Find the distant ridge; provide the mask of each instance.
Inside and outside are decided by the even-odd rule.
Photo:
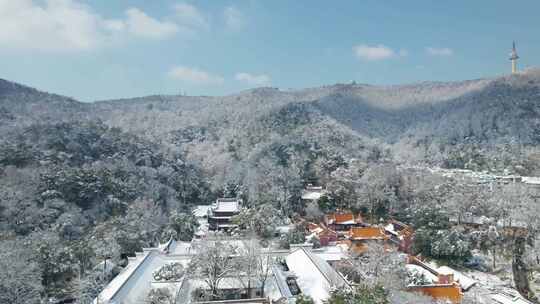
[[[468,163],[480,161],[480,167],[489,166],[487,160],[497,157],[505,148],[510,163],[519,163],[530,155],[540,152],[540,69],[532,68],[515,74],[482,79],[448,82],[424,82],[401,85],[382,86],[359,84],[339,84],[295,90],[282,90],[267,87],[252,89],[225,96],[154,95],[143,97],[85,103],[77,102],[69,98],[40,91],[4,80],[0,80],[0,105],[6,126],[24,126],[40,122],[82,120],[101,121],[108,125],[184,151],[202,161],[212,172],[219,154],[220,166],[232,167],[241,166],[241,160],[256,156],[281,141],[300,142],[308,146],[342,145],[339,149],[348,149],[351,157],[365,152],[350,150],[370,147],[373,140],[377,146],[391,149],[395,157],[404,162],[427,162],[441,166],[459,167],[472,166]],[[506,148],[516,146],[516,142],[523,148],[518,156]]]
[[[32,88],[28,86],[23,85],[3,79],[0,78],[0,96],[7,95],[15,93],[27,92],[28,93],[38,93],[40,92],[36,89]]]

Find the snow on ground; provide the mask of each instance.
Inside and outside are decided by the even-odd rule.
[[[506,278],[502,279],[498,276],[494,274],[482,272],[481,271],[469,270],[469,271],[463,273],[465,274],[478,282],[478,283],[465,293],[465,299],[473,303],[483,304],[502,303],[517,303],[515,304],[530,303],[523,300],[513,286],[511,278]]]
[[[333,245],[327,246],[312,250],[312,253],[326,261],[329,262],[339,261],[348,258],[349,256],[347,247],[341,246],[341,244],[337,244],[339,245]]]
[[[170,247],[169,254],[176,255],[185,255],[190,254],[190,253],[192,249],[191,242],[190,242],[173,241],[173,242]]]
[[[192,212],[195,217],[200,218],[206,218],[212,206],[210,205],[199,205],[195,207],[195,208]]]

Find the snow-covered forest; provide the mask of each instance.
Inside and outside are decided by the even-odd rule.
[[[172,238],[182,241],[190,241],[198,225],[191,213],[192,206],[210,204],[218,197],[240,197],[249,209],[237,220],[257,224],[253,229],[259,239],[267,239],[286,218],[302,217],[315,221],[338,209],[360,212],[373,224],[392,218],[410,224],[416,231],[413,248],[416,254],[452,265],[467,265],[486,272],[505,273],[522,295],[534,300],[539,286],[540,220],[539,187],[522,183],[481,183],[473,178],[447,177],[424,168],[468,169],[494,175],[540,176],[540,70],[532,70],[518,75],[453,83],[427,83],[386,87],[352,84],[342,84],[295,91],[261,88],[222,97],[151,96],[132,99],[85,103],[0,80],[0,269],[0,303],[39,303],[48,299],[74,299],[79,303],[91,303],[98,293],[125,265],[128,257],[145,247],[154,247]],[[299,196],[307,183],[325,185],[329,192],[318,203],[306,204]],[[375,289],[397,280],[368,275]],[[488,224],[479,229],[466,229],[470,219],[485,219]],[[342,271],[355,275],[361,269],[374,273],[360,262]],[[284,248],[294,242],[298,235],[291,233],[281,241]],[[349,303],[338,300],[348,296],[335,291],[335,303]],[[394,303],[406,303],[404,299],[390,300]],[[381,261],[366,261],[367,266]],[[525,228],[526,234],[514,233]]]

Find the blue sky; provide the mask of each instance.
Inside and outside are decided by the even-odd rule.
[[[429,80],[462,80],[505,74],[510,70],[508,55],[513,40],[517,41],[520,68],[540,66],[540,0],[511,1],[488,0],[418,1],[389,0],[293,1],[272,0],[214,1],[130,0],[0,0],[0,77],[86,101],[157,94],[223,95],[258,86],[273,86],[283,88],[303,88],[354,80],[360,83],[381,84],[398,84]]]

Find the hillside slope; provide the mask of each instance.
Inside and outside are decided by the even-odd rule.
[[[57,122],[85,119],[87,110],[87,104],[82,103],[70,98],[59,95],[43,92],[26,86],[0,79],[0,135],[4,135],[14,129],[18,129],[26,127],[36,123]]]
[[[305,139],[310,138],[322,143],[328,141],[318,136],[326,131],[337,136],[351,136],[363,144],[375,142],[390,144],[400,161],[422,162],[427,161],[432,164],[455,167],[475,166],[479,169],[505,170],[490,163],[485,159],[501,153],[501,149],[520,147],[521,155],[506,155],[518,159],[504,161],[508,163],[522,160],[535,153],[539,140],[540,70],[530,70],[517,75],[449,83],[429,82],[398,86],[336,85],[293,91],[282,91],[270,88],[255,89],[228,96],[217,97],[152,96],[128,100],[99,102],[93,105],[95,115],[109,124],[156,139],[165,144],[189,143],[189,152],[196,153],[202,161],[217,155],[224,156],[231,143],[249,149],[274,139],[295,135]],[[472,150],[468,155],[456,156],[456,147]],[[249,153],[242,151],[239,159],[246,159]],[[481,155],[482,160],[476,159],[474,154]],[[450,158],[464,158],[458,161]],[[303,130],[304,135],[295,131]]]
[[[187,158],[200,163],[205,170],[218,184],[224,182],[231,176],[235,179],[243,179],[254,162],[248,161],[266,155],[276,158],[282,149],[290,155],[297,153],[312,153],[311,160],[303,166],[306,172],[315,170],[314,162],[333,155],[366,159],[392,151],[395,159],[401,162],[427,163],[440,166],[498,170],[521,168],[535,156],[540,138],[540,70],[534,69],[516,75],[458,82],[429,82],[396,86],[381,86],[342,84],[292,91],[283,91],[273,88],[260,88],[220,97],[163,96],[159,95],[123,100],[102,101],[91,104],[80,103],[68,98],[49,94],[5,81],[0,81],[0,132],[4,133],[15,127],[26,126],[36,122],[83,120],[100,120],[106,124],[143,137],[170,151],[181,151]]]
[[[439,187],[435,176],[422,173],[398,174],[396,163],[540,175],[540,70],[532,70],[518,75],[487,79],[448,83],[422,83],[402,86],[336,85],[294,91],[260,88],[222,97],[152,96],[87,104],[6,81],[0,80],[0,240],[6,248],[17,245],[17,250],[28,253],[19,264],[4,263],[10,267],[6,273],[16,274],[27,268],[31,261],[38,261],[30,282],[38,291],[52,298],[77,295],[77,268],[88,272],[87,278],[92,278],[93,268],[105,256],[114,257],[119,263],[122,257],[167,240],[174,235],[195,230],[188,219],[192,205],[209,203],[219,196],[240,196],[251,206],[271,205],[272,212],[285,218],[308,211],[299,196],[306,181],[331,186],[336,206],[367,207],[358,191],[376,191],[385,197],[385,205],[399,200],[404,205],[397,209],[406,211],[409,203],[420,201],[433,209],[431,194],[418,200],[411,193],[417,190],[418,197],[423,197],[424,188],[414,183],[415,177],[422,176],[420,185],[426,181],[438,196],[445,197],[451,187]],[[89,299],[93,299],[100,288],[91,288],[86,291]],[[14,253],[7,261],[20,261],[21,257]],[[82,262],[73,260],[75,256],[88,259]]]

